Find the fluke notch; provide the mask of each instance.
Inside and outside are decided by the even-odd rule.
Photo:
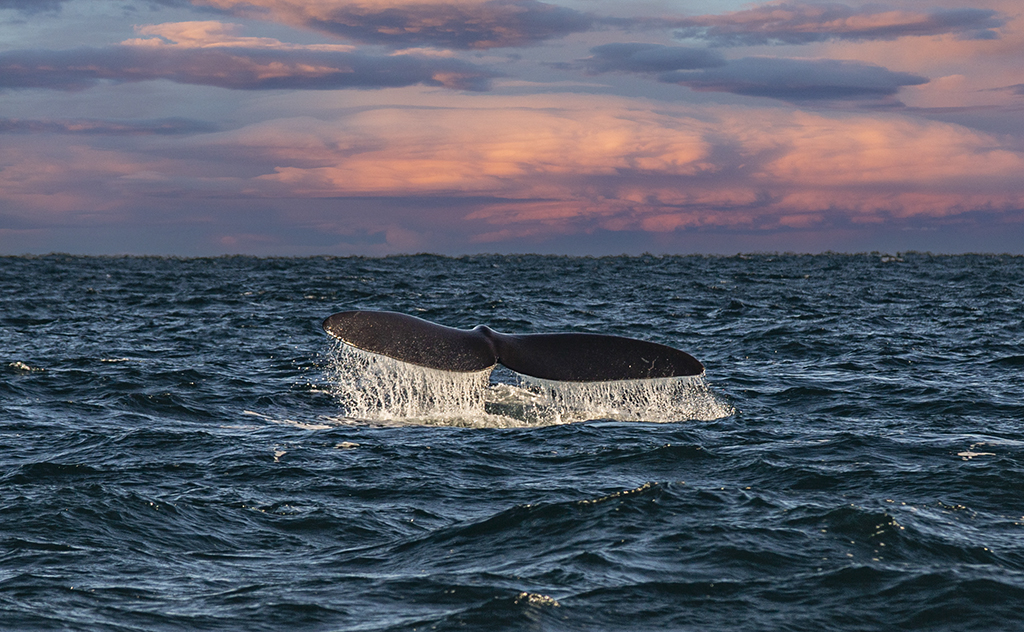
[[[329,334],[356,348],[432,369],[463,372],[481,371],[499,363],[518,373],[546,380],[589,382],[659,378],[702,375],[704,366],[689,354],[662,344],[609,335],[573,333],[533,334],[514,335],[498,333],[482,325],[468,331],[435,324],[409,315],[384,311],[347,311],[334,314],[323,321],[323,329]]]

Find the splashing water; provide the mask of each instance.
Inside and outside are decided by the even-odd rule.
[[[543,402],[540,406],[547,411],[540,414],[551,417],[553,423],[563,423],[598,418],[630,421],[670,422],[689,419],[707,421],[721,418],[734,413],[733,408],[718,399],[702,376],[689,376],[635,380],[592,382],[560,382],[522,376],[523,385]]]
[[[663,422],[691,419],[712,420],[731,415],[735,410],[713,394],[703,377],[685,377],[599,382],[567,382],[544,380],[511,373],[511,383],[492,383],[492,368],[476,372],[452,372],[422,367],[356,348],[338,341],[327,356],[325,375],[349,418],[370,421],[484,427],[505,427],[560,424],[593,419]]]
[[[376,421],[396,421],[461,425],[486,415],[485,398],[491,369],[470,373],[435,370],[395,360],[385,356],[361,350],[338,341],[332,349],[326,373],[348,417]]]

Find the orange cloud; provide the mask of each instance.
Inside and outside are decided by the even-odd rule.
[[[897,115],[833,115],[739,108],[666,112],[606,101],[601,108],[511,107],[428,109],[388,108],[361,112],[321,128],[316,121],[271,122],[232,133],[225,141],[250,147],[262,155],[292,156],[252,182],[254,194],[320,197],[370,196],[494,196],[505,200],[482,204],[464,217],[498,227],[481,235],[531,234],[537,230],[567,232],[590,229],[664,231],[687,227],[804,228],[839,216],[852,223],[874,223],[885,217],[948,216],[980,209],[1008,211],[1024,206],[1024,157],[995,138],[952,124],[916,120]],[[287,138],[297,139],[302,152],[280,146]]]
[[[142,158],[152,152],[93,148],[80,144],[9,142],[0,143],[0,203],[63,213],[87,209],[105,213],[150,199],[260,200],[297,209],[323,199],[332,207],[364,210],[313,216],[294,210],[296,220],[322,232],[352,235],[386,234],[389,243],[430,245],[414,235],[426,230],[459,235],[463,242],[483,243],[599,230],[662,233],[692,229],[741,230],[747,233],[780,229],[805,230],[836,224],[869,226],[897,220],[955,218],[985,211],[1020,220],[1024,202],[1024,155],[998,138],[952,124],[918,120],[897,114],[825,114],[791,110],[654,104],[612,97],[423,95],[421,106],[364,107],[354,111],[268,121],[225,132],[187,136],[132,137],[134,143],[159,143],[164,159]],[[382,101],[401,101],[398,91]]]
[[[331,51],[349,52],[355,50],[355,46],[332,44],[305,45],[287,44],[273,38],[240,36],[236,34],[241,30],[240,25],[215,21],[188,21],[138,26],[134,28],[138,34],[152,37],[123,40],[122,45],[135,46],[193,48],[207,48],[230,47],[236,48]]]
[[[697,173],[706,167],[701,161],[710,147],[692,127],[699,124],[649,112],[636,112],[628,115],[583,109],[550,110],[517,108],[415,109],[387,108],[358,113],[328,129],[322,143],[328,153],[318,156],[319,167],[279,166],[274,174],[261,177],[261,182],[276,184],[305,195],[382,194],[393,192],[482,192],[523,197],[562,195],[560,180],[616,174],[620,170],[680,175]],[[240,132],[237,142],[267,150],[261,139],[273,133],[259,126]]]
[[[792,115],[793,127],[788,135],[786,155],[772,162],[765,171],[766,177],[800,186],[852,187],[885,185],[910,188],[926,187],[930,190],[963,192],[980,188],[989,189],[1017,171],[1024,174],[1024,162],[1020,153],[1004,148],[997,139],[952,124],[919,121],[897,116],[843,116],[829,117],[797,112]]]

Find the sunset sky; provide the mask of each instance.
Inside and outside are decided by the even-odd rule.
[[[42,253],[208,255],[238,253],[262,255],[524,252],[578,254],[869,251],[1024,252],[1024,4],[1019,0],[905,0],[810,2],[511,0],[0,0],[0,254]]]

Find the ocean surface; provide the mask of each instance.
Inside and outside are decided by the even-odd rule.
[[[265,259],[201,258],[0,257],[0,630],[581,630],[1024,630],[1024,257],[861,254],[579,258],[520,256]],[[504,369],[484,376],[424,370],[348,349],[324,334],[319,323],[331,313],[353,309],[398,311],[457,328],[484,324],[504,333],[575,331],[629,336],[682,348],[706,364],[704,377],[594,386],[533,384]]]

